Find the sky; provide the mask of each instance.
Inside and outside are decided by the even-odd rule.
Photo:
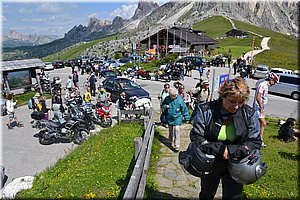
[[[133,16],[138,4],[138,0],[90,0],[86,1],[82,0],[81,1],[77,0],[62,0],[58,1],[48,0],[25,1],[19,0],[1,0],[1,13],[0,18],[3,35],[8,35],[10,30],[13,30],[23,34],[54,35],[61,37],[76,25],[82,25],[87,26],[91,17],[103,20],[108,20],[112,21],[116,16],[120,16],[124,19],[128,19]],[[168,1],[166,0],[153,0],[160,5]]]

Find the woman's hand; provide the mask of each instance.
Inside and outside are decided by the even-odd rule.
[[[224,161],[225,160],[229,159],[229,157],[227,147],[225,147],[224,153],[223,156]]]

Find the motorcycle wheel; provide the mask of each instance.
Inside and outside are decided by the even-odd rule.
[[[112,118],[104,118],[106,119],[102,119],[100,125],[101,127],[106,128],[111,126],[112,124]]]
[[[48,132],[46,131],[40,131],[39,136],[39,143],[43,145],[50,145],[54,143],[54,138],[45,138],[45,132]]]
[[[152,79],[151,78],[151,76],[149,75],[145,78],[148,80]]]
[[[158,81],[158,76],[155,76],[155,81]]]
[[[89,131],[85,129],[81,128],[78,129],[74,131],[74,136],[73,141],[74,143],[79,145],[83,143],[88,137],[89,135]]]

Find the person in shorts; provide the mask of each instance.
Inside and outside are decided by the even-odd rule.
[[[20,127],[20,124],[17,117],[16,118],[14,108],[17,102],[18,101],[14,102],[13,101],[13,94],[11,93],[9,93],[7,97],[6,105],[8,114],[9,121],[7,125],[8,127],[8,129],[13,129],[12,124],[15,121],[16,122],[18,127]]]
[[[257,85],[253,103],[253,107],[258,116],[259,121],[260,125],[260,132],[261,140],[263,141],[263,137],[264,131],[266,125],[265,114],[265,107],[268,101],[268,99],[267,99],[269,87],[270,87],[278,82],[279,80],[278,76],[274,73],[270,73],[270,74],[266,79],[262,81]],[[262,147],[266,147],[267,145],[263,142],[262,143]]]

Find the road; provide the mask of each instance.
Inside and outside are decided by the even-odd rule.
[[[60,158],[66,155],[70,151],[76,147],[76,145],[68,143],[60,143],[47,146],[40,145],[37,138],[32,136],[39,131],[35,129],[31,128],[30,110],[26,106],[22,106],[16,109],[16,114],[25,126],[20,128],[16,127],[12,130],[8,130],[5,125],[7,122],[7,116],[0,117],[1,121],[2,133],[1,135],[2,139],[2,152],[0,155],[2,155],[1,163],[6,167],[6,174],[8,178],[6,185],[15,178],[30,175],[34,175],[42,171],[56,162]],[[289,98],[277,96],[269,94],[269,101],[266,110],[266,114],[270,116],[283,118],[292,117],[298,118],[299,114],[298,110],[298,101]],[[139,84],[150,93],[155,110],[158,112],[159,108],[159,102],[157,97],[166,82],[156,81],[152,80],[138,80]],[[199,80],[199,75],[198,71],[193,71],[192,77],[185,77],[184,84],[187,90],[194,87]],[[71,70],[70,68],[66,68],[62,69],[57,69],[51,72],[51,77],[55,76],[59,76],[62,78],[64,86],[67,81],[68,76]],[[216,75],[224,74],[228,73],[228,68],[211,68],[215,70]],[[249,100],[248,104],[252,105],[254,93],[255,91],[251,89]],[[256,80],[248,79],[247,82],[252,89],[255,86]],[[85,75],[80,77],[81,86],[87,76]],[[112,106],[112,112],[113,116],[116,116],[115,106]],[[217,98],[217,91],[214,92],[214,97]],[[81,95],[83,91],[81,87]],[[174,81],[171,81],[171,86]]]

